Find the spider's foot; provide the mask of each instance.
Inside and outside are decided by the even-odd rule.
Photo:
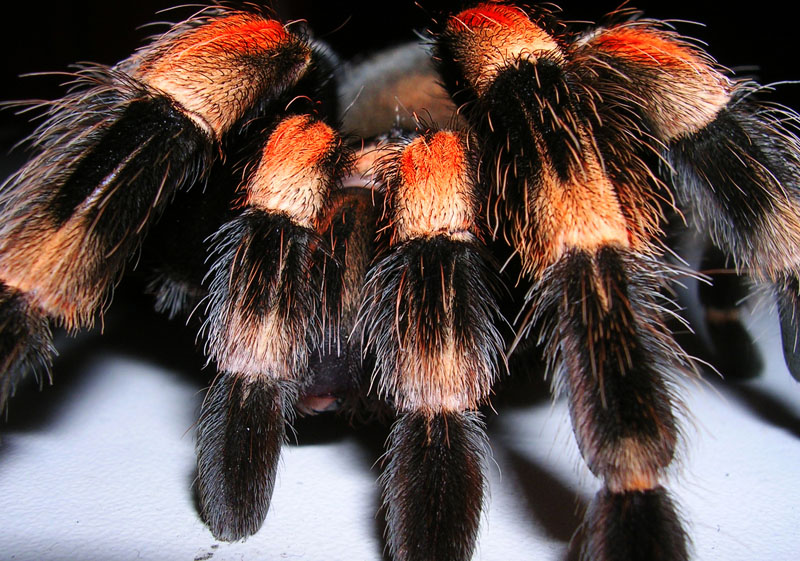
[[[672,502],[664,488],[657,487],[649,490],[614,493],[606,489],[601,490],[590,505],[584,524],[587,539],[583,551],[583,559],[594,561],[688,561],[687,544],[688,540]]]
[[[292,384],[264,378],[251,380],[233,375],[222,375],[211,388],[203,404],[197,439],[198,489],[202,515],[215,537],[228,542],[243,539],[255,533],[261,526],[268,512],[281,448],[285,437],[285,413],[291,410],[297,392]]]
[[[28,301],[24,294],[0,282],[0,346],[0,413],[4,410],[8,399],[13,395],[16,385],[30,369],[40,376],[45,375],[49,378],[52,358],[55,353],[49,321],[39,308]]]
[[[776,283],[774,288],[776,293],[781,329],[783,350],[786,363],[790,372],[795,379],[800,381],[800,342],[800,288],[797,277],[785,279],[782,283]]]
[[[388,546],[395,561],[470,560],[473,554],[484,496],[484,467],[488,446],[482,424],[476,413],[462,413],[444,413],[431,416],[420,414],[405,414],[397,421],[391,433],[387,455],[389,462],[381,479],[386,512]]]
[[[763,360],[759,350],[742,321],[742,303],[747,297],[750,288],[747,280],[730,270],[727,257],[720,249],[708,245],[699,270],[706,272],[712,284],[701,282],[699,286],[699,297],[704,309],[705,325],[710,342],[711,362],[724,378],[741,380],[751,378],[760,374],[763,368]]]

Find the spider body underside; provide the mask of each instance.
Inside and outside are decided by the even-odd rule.
[[[160,312],[199,315],[204,352],[218,373],[203,403],[197,434],[198,495],[202,517],[216,538],[236,542],[257,532],[268,513],[281,448],[294,414],[371,405],[394,415],[380,480],[383,492],[387,550],[394,561],[471,559],[485,497],[488,445],[481,411],[517,356],[541,348],[554,392],[567,398],[574,434],[583,459],[603,486],[584,515],[582,557],[594,560],[689,560],[689,539],[664,482],[680,442],[680,379],[697,368],[671,334],[678,317],[669,288],[687,269],[673,260],[666,241],[671,222],[689,221],[709,236],[705,264],[727,263],[776,294],[788,369],[799,379],[800,144],[794,111],[756,101],[756,86],[732,78],[702,50],[664,23],[619,11],[602,27],[574,31],[548,9],[487,2],[441,18],[434,26],[428,48],[404,47],[382,53],[356,68],[340,68],[327,49],[296,24],[286,26],[261,9],[212,6],[167,31],[113,68],[87,64],[77,70],[66,97],[45,106],[45,118],[31,139],[34,155],[2,188],[0,236],[0,405],[28,369],[49,372],[53,351],[51,324],[75,330],[94,324],[129,261],[140,255]],[[736,332],[739,282],[729,289],[701,292],[712,331]]]

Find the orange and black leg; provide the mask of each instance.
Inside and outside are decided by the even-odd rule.
[[[227,136],[271,111],[271,107],[299,85],[320,72],[321,62],[311,45],[288,32],[282,24],[256,13],[215,7],[176,26],[115,67],[85,66],[76,71],[67,96],[44,106],[45,118],[30,140],[36,155],[4,185],[0,199],[4,217],[0,226],[0,308],[3,323],[14,336],[0,341],[0,363],[5,369],[0,380],[0,408],[28,366],[48,367],[51,360],[50,319],[71,330],[91,325],[100,314],[124,268],[176,192],[203,180],[213,162],[225,152]]]
[[[663,322],[670,305],[660,294],[674,274],[662,261],[657,239],[663,218],[658,182],[644,163],[647,147],[642,139],[622,132],[622,118],[584,83],[563,38],[549,28],[547,12],[528,13],[505,5],[486,3],[449,18],[437,47],[451,94],[462,103],[462,109],[484,141],[482,165],[490,187],[490,217],[519,259],[522,280],[530,285],[520,322],[517,341],[536,333],[550,361],[549,372],[556,392],[563,392],[568,399],[574,433],[585,462],[604,484],[586,515],[587,538],[582,555],[594,561],[687,560],[687,538],[663,483],[665,474],[673,459],[679,435],[673,375],[686,370],[689,362]]]
[[[376,356],[375,383],[379,394],[393,406],[398,416],[388,441],[382,484],[387,523],[388,548],[397,561],[466,560],[472,557],[484,496],[484,470],[488,448],[478,407],[486,401],[502,360],[502,339],[496,326],[499,319],[492,270],[484,252],[480,223],[481,193],[475,181],[475,168],[467,135],[446,131],[426,131],[390,150],[378,174],[386,188],[386,248],[368,275],[363,317],[367,349]]]
[[[323,122],[306,114],[285,118],[271,132],[245,185],[241,214],[221,227],[213,240],[208,303],[205,327],[208,356],[214,361],[219,373],[203,403],[197,441],[199,495],[202,514],[215,536],[227,540],[245,539],[261,526],[268,509],[286,425],[292,419],[299,394],[309,382],[309,355],[319,346],[322,335],[320,316],[321,300],[320,257],[324,219],[330,194],[347,169],[349,158],[338,133]]]

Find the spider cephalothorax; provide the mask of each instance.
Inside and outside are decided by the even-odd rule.
[[[354,67],[342,66],[298,24],[285,25],[258,8],[211,5],[163,34],[113,68],[85,65],[76,71],[67,96],[45,106],[45,119],[33,135],[34,156],[6,182],[0,195],[1,406],[26,370],[48,371],[52,356],[51,323],[74,330],[94,323],[126,265],[140,249],[160,311],[200,314],[205,354],[218,373],[203,403],[197,436],[198,494],[202,516],[217,538],[237,541],[257,532],[267,514],[285,430],[295,414],[356,407],[370,399],[395,415],[382,474],[389,554],[396,560],[467,560],[474,551],[484,497],[488,448],[481,411],[508,366],[508,354],[536,342],[544,352],[553,390],[566,396],[580,453],[603,487],[585,513],[583,556],[588,560],[686,560],[689,556],[686,534],[663,482],[679,442],[677,376],[694,371],[693,361],[675,341],[669,325],[675,315],[668,289],[683,269],[668,258],[665,228],[675,215],[696,223],[736,267],[777,294],[788,366],[800,378],[796,351],[800,244],[800,142],[794,133],[799,118],[787,108],[758,104],[754,86],[732,79],[706,53],[662,23],[622,11],[602,27],[574,31],[551,10],[489,1],[437,19],[426,48],[401,46]]]

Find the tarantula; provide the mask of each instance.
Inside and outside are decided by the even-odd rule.
[[[551,9],[485,1],[436,20],[430,36],[431,71],[425,51],[404,46],[344,72],[331,53],[298,24],[283,24],[264,9],[214,4],[176,25],[115,66],[85,65],[76,70],[66,96],[45,106],[44,120],[32,137],[33,157],[0,192],[1,405],[27,370],[49,373],[53,351],[51,325],[78,330],[97,322],[120,275],[135,255],[150,269],[158,310],[200,316],[205,353],[219,372],[203,403],[197,436],[198,495],[203,518],[218,539],[236,541],[256,533],[267,515],[282,443],[295,412],[315,413],[377,401],[395,415],[381,475],[390,556],[397,561],[471,559],[483,504],[488,447],[480,411],[517,350],[537,344],[543,349],[554,392],[565,395],[582,458],[604,485],[585,514],[583,555],[587,560],[689,559],[686,535],[663,481],[678,444],[676,377],[695,368],[667,325],[676,317],[668,288],[685,270],[671,261],[665,231],[674,217],[696,223],[740,272],[775,291],[788,367],[799,380],[797,262],[800,249],[800,142],[794,133],[799,119],[790,109],[756,102],[757,85],[733,79],[700,48],[662,22],[619,11],[602,27],[573,31]],[[396,113],[397,100],[423,114]]]

